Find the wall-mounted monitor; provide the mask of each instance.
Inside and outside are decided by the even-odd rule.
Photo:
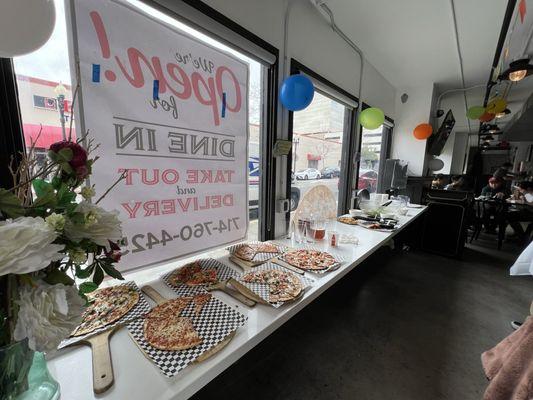
[[[449,110],[446,115],[442,123],[436,133],[430,136],[427,143],[427,152],[428,154],[437,156],[440,155],[451,132],[455,124],[455,119],[451,110]]]

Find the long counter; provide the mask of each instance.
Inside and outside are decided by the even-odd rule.
[[[61,398],[71,400],[98,399],[155,399],[159,400],[186,399],[190,397],[282,325],[401,231],[424,212],[425,208],[410,208],[407,215],[400,217],[401,226],[393,232],[372,231],[362,227],[343,224],[335,221],[329,221],[328,229],[333,229],[342,234],[351,234],[358,237],[360,244],[340,244],[334,251],[346,260],[341,267],[336,270],[321,275],[305,273],[316,282],[308,289],[300,300],[291,304],[286,304],[277,309],[266,305],[257,304],[253,309],[243,305],[220,291],[212,292],[214,296],[248,316],[247,324],[239,329],[229,344],[220,352],[202,363],[190,365],[173,378],[166,378],[155,365],[146,358],[129,336],[127,328],[122,328],[111,337],[110,346],[115,378],[115,383],[106,393],[96,396],[92,389],[92,366],[91,351],[88,346],[80,346],[64,351],[48,362],[49,370],[61,386]],[[126,280],[134,280],[138,286],[150,284],[166,297],[171,298],[176,296],[158,277],[182,264],[183,260],[177,262],[125,275]],[[239,272],[240,268],[235,265],[225,255],[217,258]],[[294,244],[289,240],[284,239],[275,241],[289,246]],[[317,245],[329,249],[326,243]]]

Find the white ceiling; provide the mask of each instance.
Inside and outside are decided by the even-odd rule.
[[[431,83],[437,83],[441,89],[456,88],[461,86],[459,64],[454,32],[450,0],[327,0],[327,4],[334,13],[337,24],[363,51],[366,57],[382,74],[390,83],[399,88]],[[469,86],[487,82],[498,39],[507,3],[501,0],[454,0],[465,78],[465,85]]]

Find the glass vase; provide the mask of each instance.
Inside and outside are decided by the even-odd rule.
[[[60,388],[58,382],[53,379],[48,370],[44,354],[40,352],[35,352],[28,347],[27,340],[13,343],[4,347],[0,348],[0,398],[3,400],[55,400],[59,399],[60,393]]]
[[[13,343],[0,348],[0,399],[14,400],[28,389],[28,374],[32,365],[34,353],[28,346],[27,340]]]

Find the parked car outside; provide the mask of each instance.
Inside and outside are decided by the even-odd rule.
[[[366,189],[372,192],[376,190],[377,188],[378,175],[376,171],[372,170],[360,170],[358,184],[358,189]]]
[[[321,177],[321,172],[314,168],[307,168],[296,172],[295,177],[296,175],[296,179],[301,180],[316,179],[320,179]]]
[[[332,179],[330,178],[335,178],[340,176],[340,168],[335,166],[329,166],[331,167],[326,167],[320,171],[323,178]]]

